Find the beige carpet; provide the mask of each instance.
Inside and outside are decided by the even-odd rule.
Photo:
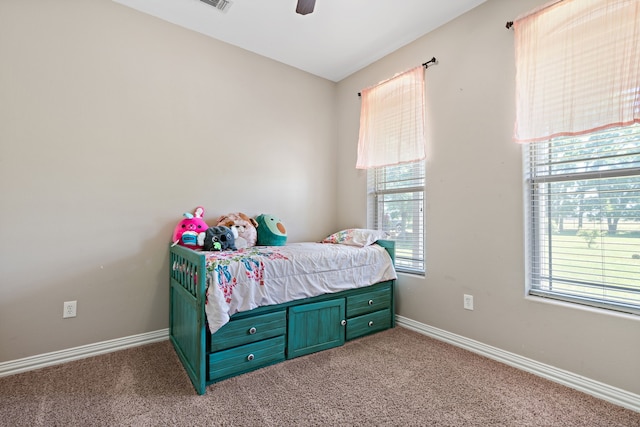
[[[210,386],[204,396],[197,395],[168,341],[135,348],[12,376],[0,378],[0,425],[5,426],[233,426],[350,426],[354,425],[435,426],[640,426],[640,414],[611,404],[406,329],[397,328],[351,342],[344,346],[292,360]]]

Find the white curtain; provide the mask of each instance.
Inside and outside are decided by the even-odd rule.
[[[422,160],[426,158],[425,139],[425,110],[424,67],[418,66],[381,83],[361,91],[361,110],[357,160],[356,168],[363,169],[394,165]]]
[[[556,0],[514,21],[516,66],[516,119],[514,139],[519,142],[532,142],[546,140],[554,137],[579,135],[611,127],[629,125],[640,120],[640,0]]]

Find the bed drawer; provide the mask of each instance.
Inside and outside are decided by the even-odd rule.
[[[285,339],[283,335],[273,338],[241,346],[211,354],[209,356],[209,367],[208,380],[213,381],[223,379],[238,374],[247,372],[276,363],[280,362],[285,360]]]
[[[210,350],[214,352],[250,343],[255,342],[285,334],[286,330],[286,309],[281,311],[230,321],[212,335]]]
[[[347,297],[347,318],[349,318],[368,313],[384,309],[390,307],[391,303],[391,285],[386,285],[375,290]]]
[[[389,308],[381,310],[371,313],[349,319],[348,318],[346,329],[346,339],[349,340],[371,333],[383,330],[391,327],[391,311]]]

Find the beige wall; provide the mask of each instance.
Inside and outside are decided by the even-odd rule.
[[[320,239],[334,230],[336,211],[335,153],[336,149],[335,84],[138,12],[108,0],[60,1],[2,0],[0,8],[0,236],[0,362],[161,329],[168,327],[168,245],[173,228],[183,214],[201,204],[207,209],[205,218],[212,221],[218,215],[239,210],[251,215],[269,212],[280,217],[288,228],[289,241]],[[78,300],[78,317],[62,320],[63,301]]]
[[[354,169],[360,103],[357,94],[361,89],[436,56],[439,63],[425,71],[428,98],[429,154],[427,162],[426,213],[426,239],[427,273],[425,278],[403,275],[399,278],[397,311],[401,316],[466,337],[636,393],[640,393],[640,318],[548,303],[525,297],[522,172],[520,147],[511,141],[514,118],[514,76],[513,33],[505,29],[505,22],[541,4],[547,0],[490,0],[484,4],[340,82],[338,86],[338,104],[340,152],[339,226],[364,225],[366,216],[365,174]],[[475,311],[463,310],[464,293],[474,295]]]

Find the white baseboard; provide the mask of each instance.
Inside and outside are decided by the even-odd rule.
[[[34,356],[28,357],[21,359],[0,363],[0,377],[6,376],[72,361],[133,347],[165,340],[169,339],[169,328],[155,331],[101,342]]]
[[[640,412],[640,395],[635,394],[552,366],[507,351],[455,334],[400,316],[396,316],[397,325],[470,351],[561,384],[601,399],[635,411]]]

